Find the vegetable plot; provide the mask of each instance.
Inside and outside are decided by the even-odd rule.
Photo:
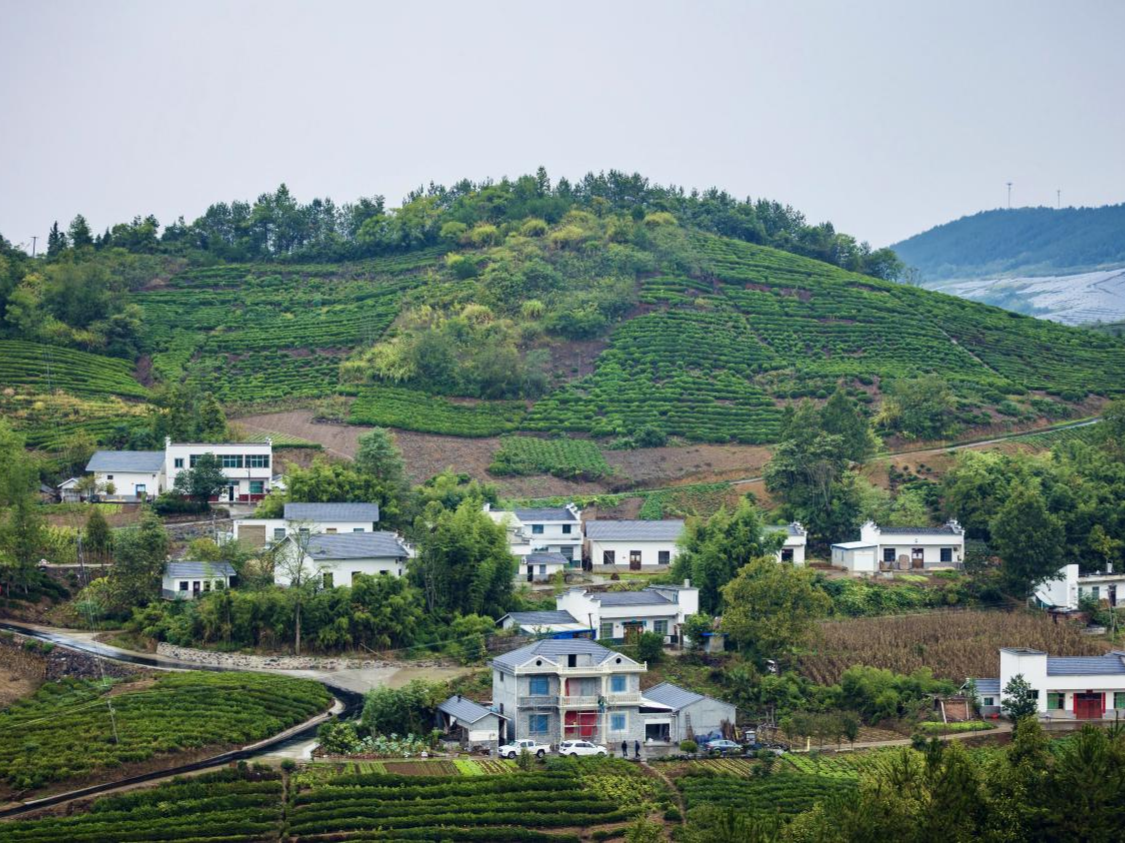
[[[497,476],[539,474],[548,473],[558,477],[573,479],[597,480],[612,472],[596,443],[583,439],[544,439],[522,436],[504,437],[500,448],[495,454],[488,471]]]

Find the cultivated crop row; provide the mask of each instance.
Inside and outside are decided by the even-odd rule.
[[[495,475],[524,475],[548,473],[559,477],[597,480],[612,471],[595,442],[582,439],[543,439],[534,437],[514,436],[504,438],[489,467],[489,472]]]
[[[361,388],[356,399],[351,406],[349,423],[375,425],[469,437],[489,436],[517,429],[525,411],[524,403],[517,401],[484,401],[464,403],[401,387],[382,385],[372,385]]]
[[[47,783],[93,774],[125,764],[145,761],[156,755],[215,745],[243,745],[272,735],[307,719],[328,706],[332,698],[321,684],[313,681],[252,673],[211,674],[191,672],[163,675],[139,690],[124,690],[107,699],[108,687],[77,680],[49,683],[30,698],[19,702],[0,714],[0,780],[17,789],[35,788]]]

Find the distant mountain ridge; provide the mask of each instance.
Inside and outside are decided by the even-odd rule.
[[[917,269],[925,286],[940,286],[941,281],[1024,276],[1059,276],[1125,266],[1125,203],[1094,208],[1062,208],[1034,207],[985,211],[938,226],[895,244],[891,247],[907,265]]]

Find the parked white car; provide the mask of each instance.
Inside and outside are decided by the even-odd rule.
[[[541,758],[547,753],[551,751],[550,745],[540,744],[534,740],[528,739],[521,739],[509,743],[499,747],[498,752],[499,756],[503,758],[515,758],[525,750],[531,754]]]
[[[607,748],[602,745],[598,745],[588,741],[578,740],[560,742],[559,749],[559,754],[565,756],[586,756],[597,755],[604,756],[608,755]]]

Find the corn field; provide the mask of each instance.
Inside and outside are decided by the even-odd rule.
[[[889,616],[824,622],[821,626],[822,635],[809,654],[800,659],[800,672],[818,684],[835,684],[849,666],[860,664],[909,673],[921,667],[931,667],[935,676],[960,682],[969,677],[997,676],[999,671],[999,648],[1019,646],[1043,650],[1054,656],[1100,655],[1107,650],[1103,643],[1082,635],[1076,627],[1064,621],[1055,624],[1047,615],[1025,611],[961,611],[929,613],[907,616]]]

